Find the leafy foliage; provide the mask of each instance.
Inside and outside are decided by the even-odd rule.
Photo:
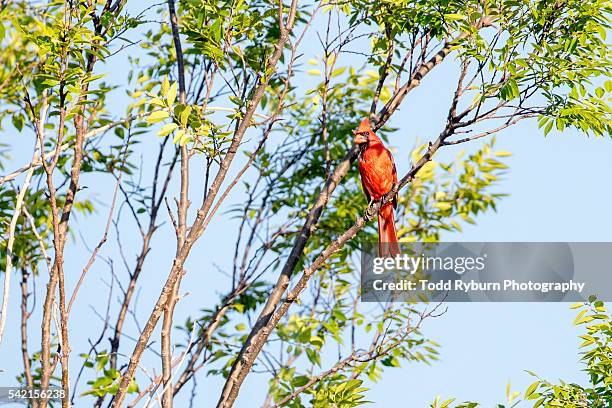
[[[58,206],[66,203],[78,132],[86,133],[80,172],[116,182],[122,174],[121,193],[143,245],[136,263],[145,264],[152,232],[175,221],[158,210],[177,181],[172,172],[182,149],[204,172],[197,184],[203,196],[209,193],[209,182],[221,165],[246,109],[257,108],[246,137],[238,147],[248,165],[232,186],[240,197],[228,214],[238,220],[233,265],[229,266],[227,290],[179,327],[187,336],[179,348],[206,373],[227,376],[282,267],[290,255],[299,258],[296,275],[348,229],[367,207],[356,167],[352,165],[331,196],[303,251],[291,254],[302,225],[332,173],[352,147],[351,131],[363,117],[380,118],[416,86],[427,86],[427,73],[442,62],[460,70],[455,93],[449,92],[449,116],[424,118],[438,124],[446,147],[492,135],[524,119],[538,119],[543,134],[572,127],[597,137],[610,135],[610,56],[607,42],[610,6],[603,0],[491,0],[399,0],[323,2],[299,2],[295,17],[297,25],[282,48],[276,48],[288,5],[270,0],[178,0],[177,19],[183,54],[179,59],[165,4],[153,4],[139,14],[130,16],[123,1],[13,1],[0,4],[0,128],[3,136],[0,167],[4,172],[12,150],[30,135],[36,146],[40,112],[49,109],[42,123],[44,152],[58,152],[56,174]],[[438,345],[419,331],[424,311],[406,303],[372,310],[360,304],[356,266],[360,242],[377,240],[371,224],[329,258],[313,275],[305,292],[277,326],[255,368],[270,377],[268,399],[288,406],[353,407],[367,403],[363,377],[378,382],[386,371],[408,363],[431,363],[437,360]],[[484,212],[494,210],[504,195],[498,191],[506,171],[509,152],[496,150],[494,137],[451,160],[431,159],[398,195],[398,232],[402,241],[439,241],[445,233],[460,233],[464,223],[474,224]],[[591,375],[592,388],[538,381],[525,398],[545,406],[605,406],[609,393],[609,323],[600,303],[593,302],[578,321],[586,326],[584,362]],[[37,272],[45,261],[41,247],[51,246],[53,233],[44,170],[38,167],[24,203],[35,222],[19,217],[13,254],[16,269]],[[88,386],[83,394],[102,399],[117,392],[122,367],[108,351],[82,355]],[[0,184],[0,230],[4,233],[13,214],[17,185]],[[123,82],[113,84],[109,78],[117,53],[127,54],[132,67]],[[398,164],[416,163],[431,145],[416,141],[411,152],[394,151]],[[84,215],[94,213],[94,202],[80,185],[75,206]],[[389,121],[376,131],[393,150],[400,133]],[[131,100],[127,107],[115,108],[112,97],[123,90]],[[130,286],[137,279],[117,238]],[[259,106],[252,105],[254,91],[267,80]],[[143,168],[154,162],[152,183],[143,182]],[[274,51],[283,51],[278,66],[267,66]],[[450,407],[454,400],[434,402],[436,408]],[[160,147],[157,159],[150,157],[150,146]],[[321,53],[304,48],[305,44],[320,46]],[[117,228],[125,226],[118,214],[113,221]],[[185,94],[181,96],[179,83],[185,79]],[[128,392],[139,392],[134,379]],[[516,395],[508,391],[508,401],[515,403]],[[292,273],[286,285],[296,283]],[[29,360],[41,363],[37,353]],[[178,73],[179,60],[186,70]]]
[[[578,336],[584,341],[580,345],[581,363],[585,366],[584,370],[589,376],[590,384],[586,386],[573,383],[567,383],[561,380],[558,384],[542,379],[532,372],[527,372],[538,379],[530,385],[524,393],[524,402],[529,402],[535,408],[554,408],[558,407],[577,408],[603,408],[611,406],[612,402],[612,318],[602,301],[598,300],[594,297],[590,297],[589,302],[576,304],[571,307],[579,311],[573,323],[584,328],[584,334]],[[457,405],[452,405],[454,398],[441,403],[439,398],[430,407],[435,408],[473,408],[481,405],[473,402],[467,402]],[[508,385],[507,395],[508,407],[517,406],[522,400],[517,398],[520,394],[511,392]],[[500,404],[499,408],[507,407]]]
[[[99,397],[104,396],[108,394],[112,395],[116,394],[119,386],[119,382],[121,374],[118,370],[108,366],[109,364],[109,354],[105,351],[101,351],[95,355],[95,358],[91,358],[88,354],[81,354],[81,358],[85,359],[83,366],[89,368],[95,368],[95,370],[98,375],[95,379],[87,382],[91,387],[88,391],[86,391],[81,395],[93,395]],[[138,385],[133,380],[128,388],[128,393],[137,393],[139,390]]]

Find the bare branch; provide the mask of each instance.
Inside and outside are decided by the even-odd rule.
[[[317,259],[310,268],[305,269],[302,278],[277,310],[277,306],[282,302],[282,297],[289,285],[292,274],[316,225],[333,192],[348,171],[353,160],[357,157],[358,147],[354,145],[326,181],[315,203],[309,213],[278,279],[267,301],[233,365],[224,387],[223,393],[218,403],[218,408],[230,408],[234,403],[240,388],[270,334],[280,319],[285,314],[289,307],[305,287],[312,274],[334,253],[340,248],[360,230],[378,213],[381,203],[373,203],[368,209],[365,216],[358,219],[356,224],[327,248]],[[447,43],[432,59],[422,65],[405,85],[401,87],[377,116],[378,120],[375,124],[375,129],[380,129],[397,109],[407,93],[419,85],[422,79],[449,54],[455,42],[467,37],[468,34],[461,34],[455,41]],[[448,126],[435,142],[396,187],[388,193],[394,197],[399,189],[413,179],[422,166],[426,164],[448,136],[452,133],[452,128]],[[383,205],[389,200],[382,200]],[[478,23],[481,27],[486,25]]]
[[[226,154],[220,164],[218,171],[190,229],[185,241],[175,259],[172,268],[156,304],[135,347],[127,369],[122,377],[120,386],[113,402],[113,407],[120,407],[125,397],[126,392],[142,354],[153,331],[173,291],[176,284],[183,272],[183,265],[194,244],[204,231],[204,221],[225,178],[232,162],[237,152],[243,137],[250,124],[255,111],[263,96],[271,74],[259,79],[243,117],[235,132],[231,143]],[[297,8],[297,0],[293,0],[289,14],[290,25],[283,29],[272,54],[268,61],[266,71],[274,71],[283,53],[284,46],[289,38],[289,32],[293,27],[293,17]]]
[[[105,125],[88,132],[84,135],[84,140],[90,139],[103,133],[113,128],[130,122],[143,116],[144,115],[138,114]],[[10,173],[5,175],[0,178],[0,185],[8,181],[15,179],[16,177],[32,168],[36,169],[42,165],[43,161],[40,156],[37,156],[28,164]],[[71,147],[71,143],[63,143],[56,152],[63,152]],[[46,156],[51,153],[55,153],[55,148],[54,151],[41,155]]]
[[[13,252],[12,252],[15,239],[15,233],[17,222],[22,210],[24,199],[29,187],[34,170],[34,168],[30,168],[27,172],[24,181],[20,190],[16,196],[16,200],[13,214],[10,221],[7,240],[5,266],[2,304],[0,310],[0,345],[1,345],[6,322],[6,318],[8,311],[8,303],[10,291],[10,283],[13,270]],[[41,147],[40,141],[37,141],[33,159],[38,156],[39,151]]]
[[[31,314],[28,310],[28,299],[29,295],[28,288],[28,279],[30,275],[25,268],[22,268],[21,293],[21,347],[22,359],[24,366],[24,373],[26,381],[26,384],[29,388],[34,386],[31,367],[31,362],[28,350],[28,320]]]
[[[180,285],[180,279],[178,279],[172,289],[171,294],[167,301],[161,332],[163,383],[163,389],[162,406],[165,408],[173,408],[173,391],[171,334],[173,317],[175,306],[178,299],[177,296]],[[186,229],[187,211],[190,204],[188,197],[189,179],[189,161],[190,157],[186,145],[180,147],[181,162],[180,181],[180,198],[178,204],[178,225],[176,229],[177,243],[177,254],[182,246],[186,236]],[[178,25],[179,24],[174,0],[167,0],[173,42],[176,53],[178,75],[179,99],[181,103],[186,104],[185,65]]]
[[[107,240],[108,232],[112,223],[113,216],[120,185],[122,180],[123,172],[121,169],[116,182],[116,183],[112,198],[108,216],[104,231],[102,237],[93,251],[87,263],[82,272],[69,300],[66,313],[69,315],[78,292],[84,280],[87,273],[95,261],[100,250]],[[128,154],[128,149],[131,135],[126,138],[126,140],[123,155],[123,159],[121,163],[121,168],[124,167]]]

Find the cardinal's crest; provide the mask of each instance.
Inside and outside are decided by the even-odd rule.
[[[372,131],[372,129],[368,118],[366,118],[362,120],[356,132],[357,133],[362,133],[368,131]]]

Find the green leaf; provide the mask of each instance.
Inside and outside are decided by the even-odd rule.
[[[158,132],[158,136],[165,137],[163,136],[167,136],[175,130],[179,126],[175,123],[169,123],[165,125],[164,125],[160,131]]]
[[[445,408],[449,407],[450,404],[455,401],[455,398],[451,398],[443,402],[442,403],[439,407],[440,408]]]
[[[98,79],[102,78],[106,76],[106,74],[97,74],[99,75],[94,75],[87,78],[83,80],[83,83],[89,83]]]
[[[127,393],[132,394],[138,392],[139,392],[139,388],[136,382],[132,379],[128,387],[127,392]]]
[[[186,132],[182,129],[181,129],[177,131],[174,136],[173,141],[174,144],[178,144],[182,138],[185,133]]]
[[[449,14],[445,14],[444,16],[445,20],[451,21],[466,20],[468,16],[464,15],[455,13],[451,13]]]
[[[530,398],[535,391],[536,391],[540,384],[540,382],[538,381],[536,381],[529,386],[525,393],[525,398],[528,399],[533,399],[535,398]]]
[[[165,98],[167,96],[170,86],[169,80],[167,76],[165,76],[163,81],[161,85],[161,89],[160,90],[161,96]]]
[[[332,72],[331,77],[335,77],[340,75],[345,72],[346,68],[347,67],[341,67],[336,69]]]
[[[589,310],[585,309],[581,311],[580,311],[576,317],[573,323],[574,325],[578,325],[581,323],[582,319],[588,311]]]
[[[554,124],[554,121],[552,120],[550,120],[547,124],[544,130],[544,135],[549,135],[547,134],[551,131]]]
[[[307,348],[305,351],[306,351],[307,357],[310,362],[315,365],[319,366],[321,365],[320,356],[318,352],[312,349]]]
[[[517,83],[514,79],[510,79],[512,80],[509,80],[509,84],[511,92],[512,98],[515,98],[519,96],[520,95],[520,91]]]
[[[448,210],[452,208],[452,206],[450,203],[446,202],[438,202],[434,204],[434,208],[435,207],[443,211],[444,211]]]
[[[19,114],[16,114],[12,116],[12,123],[15,128],[19,131],[21,132],[23,128],[24,124],[24,119],[23,115]]]
[[[162,107],[166,107],[165,103],[160,99],[155,97],[148,100],[148,102],[149,104]]]
[[[186,106],[184,110],[181,112],[179,120],[182,125],[185,126],[187,125],[189,117],[192,111],[192,107],[190,106]]]
[[[191,133],[187,132],[185,132],[182,136],[179,142],[180,146],[185,146],[191,139],[192,141],[192,137]]]
[[[305,385],[309,382],[309,377],[308,377],[304,375],[299,375],[301,376],[297,376],[292,379],[291,382],[292,387],[297,388],[301,387]]]
[[[570,309],[578,309],[584,306],[584,303],[580,302],[579,302],[572,304],[570,307]]]
[[[168,107],[172,107],[176,99],[177,92],[177,88],[178,84],[175,82],[170,88],[168,92],[168,94],[166,98],[167,102]]]
[[[168,118],[170,116],[168,112],[165,110],[158,110],[160,111],[155,111],[150,114],[147,119],[147,123],[152,124],[157,123],[163,120]]]
[[[240,98],[236,96],[233,95],[229,96],[230,101],[235,104],[239,106],[242,105],[243,102],[241,98]]]

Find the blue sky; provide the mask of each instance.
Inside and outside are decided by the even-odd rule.
[[[425,322],[422,332],[442,345],[440,361],[430,366],[419,364],[388,370],[381,382],[367,385],[372,389],[367,398],[377,407],[426,407],[437,395],[480,401],[486,407],[503,402],[506,384],[511,380],[513,389],[522,391],[534,380],[523,370],[531,370],[549,379],[584,382],[585,377],[577,363],[577,330],[571,325],[574,315],[567,304],[482,304],[450,304],[446,315]],[[611,241],[612,221],[609,210],[612,194],[607,178],[612,172],[612,140],[589,138],[570,129],[561,134],[553,131],[545,139],[534,121],[519,124],[497,135],[497,149],[511,151],[514,155],[507,160],[510,170],[497,189],[511,195],[502,200],[497,211],[481,215],[474,226],[465,226],[463,232],[443,235],[444,241]],[[392,125],[400,129],[390,137],[390,144],[395,147],[398,171],[401,175],[409,168],[408,155],[416,139],[429,140],[440,132],[457,68],[452,57],[431,73],[405,100],[400,113],[393,116]],[[188,272],[180,290],[187,294],[176,309],[177,323],[201,308],[210,307],[218,298],[226,281],[218,269],[228,265],[232,248],[226,243],[234,239],[235,223],[227,213],[221,212],[194,249],[187,265]],[[81,329],[102,325],[91,308],[102,312],[108,292],[105,282],[109,282],[108,266],[98,260],[85,282],[75,306],[77,311],[71,319],[71,336],[75,345],[72,357],[73,364],[78,367],[80,353],[87,347],[87,339],[79,336]],[[150,311],[169,268],[175,244],[170,225],[165,225],[153,243],[138,296],[137,313],[142,316]],[[0,384],[14,385],[14,376],[21,368],[18,332],[18,281],[13,279],[8,332],[0,351]],[[85,234],[87,243],[93,248],[102,233],[108,209],[100,207],[96,215],[86,218],[77,216],[75,226]],[[72,288],[89,255],[78,238],[67,247],[68,288]],[[251,375],[242,390],[237,406],[243,408],[258,406],[262,401],[266,378]],[[219,395],[222,379],[200,376],[198,380],[198,406],[211,407]],[[107,198],[113,187],[104,175],[88,175],[82,182],[89,188],[82,193],[93,199]],[[124,53],[100,71],[109,71],[109,80],[122,84],[128,68]],[[158,142],[154,135],[144,135],[141,150],[144,167],[150,163]],[[21,144],[8,168],[16,167],[31,154],[30,145]],[[113,99],[112,111],[120,118],[129,100],[119,92]],[[102,254],[115,260],[115,267],[124,274],[115,244],[109,241]],[[304,41],[304,61],[319,53],[316,41]],[[126,234],[124,244],[132,255],[141,247],[137,237]],[[471,146],[451,147],[441,153],[442,158],[452,157],[463,148],[472,149],[483,142],[477,141]],[[18,138],[12,132],[1,132],[0,143],[18,144]],[[238,189],[223,209],[242,201]],[[37,338],[39,332],[39,316],[33,316],[31,329]],[[142,363],[153,367],[159,361],[149,355]],[[137,327],[130,321],[126,328],[131,335],[137,335]],[[353,56],[345,56],[340,65],[356,63]],[[124,339],[124,351],[132,350],[130,340]],[[139,10],[141,2],[129,2],[134,10]],[[177,405],[185,404],[186,391],[179,399]],[[37,340],[30,342],[31,351],[37,349]],[[46,283],[39,279],[39,289]],[[200,176],[195,168],[194,179]]]

